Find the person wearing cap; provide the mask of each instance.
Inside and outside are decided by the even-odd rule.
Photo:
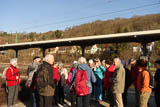
[[[155,90],[155,100],[157,107],[159,107],[160,105],[160,100],[159,102],[160,98],[160,60],[157,60],[155,63],[156,68],[157,68],[154,78],[156,83]]]
[[[30,72],[31,72],[36,69],[37,69],[40,63],[41,59],[39,56],[35,56],[33,59],[33,61],[28,67],[27,72],[27,76],[29,76]]]
[[[132,58],[130,60],[129,58],[129,63],[127,64],[131,65],[131,70],[130,68],[132,78],[132,82],[135,88],[135,94],[136,102],[136,106],[140,105],[139,104],[139,102],[138,98],[139,100],[138,95],[137,82],[138,70],[139,68],[136,60]]]
[[[33,59],[33,62],[28,66],[27,73],[28,78],[27,81],[28,81],[31,81],[31,85],[26,87],[29,87],[31,89],[32,93],[32,99],[31,97],[32,103],[32,107],[39,107],[39,98],[38,91],[36,87],[37,83],[37,71],[38,67],[40,64],[41,58],[39,56],[35,56]],[[26,86],[27,84],[27,83],[26,81]]]
[[[20,74],[17,68],[17,58],[14,58],[10,60],[10,64],[11,64],[9,68],[8,68],[6,72],[6,76],[7,84],[8,92],[7,101],[8,99],[7,103],[8,107],[11,107],[16,106],[16,103],[18,95],[18,89],[20,82]]]

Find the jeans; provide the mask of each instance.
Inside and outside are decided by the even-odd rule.
[[[52,107],[52,102],[53,96],[41,96],[40,94],[40,105],[39,103],[40,107]]]
[[[90,94],[89,94],[85,96],[77,96],[76,101],[76,107],[89,107],[90,98]]]
[[[97,79],[94,90],[94,94],[97,100],[102,100],[102,79],[101,79],[97,77]]]
[[[18,94],[18,87],[20,86],[17,85],[15,86],[9,86],[8,89],[8,97],[7,102],[8,100],[8,106],[10,106],[15,105],[17,100]]]

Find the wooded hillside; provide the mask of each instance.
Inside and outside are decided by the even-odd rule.
[[[45,33],[38,33],[34,32],[28,33],[18,33],[18,42],[36,41],[43,40],[48,40],[60,38],[65,38],[78,37],[96,35],[109,34],[127,32],[140,31],[149,30],[160,29],[160,14],[152,14],[154,15],[139,16],[135,16],[131,18],[127,19],[123,18],[117,18],[112,20],[102,21],[98,20],[94,22],[72,27],[70,28],[68,28],[63,31],[59,30],[53,31],[49,31]],[[6,32],[1,32],[0,35],[1,38],[2,36],[4,40],[1,40],[10,43],[15,43],[15,34],[9,34]]]

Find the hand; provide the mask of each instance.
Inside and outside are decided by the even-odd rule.
[[[20,77],[16,76],[16,80],[20,79],[18,78]]]

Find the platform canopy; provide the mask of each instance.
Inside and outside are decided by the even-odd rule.
[[[11,49],[18,50],[26,49],[31,48],[44,48],[42,49],[53,48],[59,46],[88,46],[96,44],[116,43],[129,42],[149,43],[150,42],[160,40],[160,30],[151,30],[147,31],[140,31],[136,32],[120,33],[114,34],[98,35],[92,36],[80,37],[70,38],[62,39],[48,40],[44,41],[28,42],[22,43],[10,44],[0,45],[0,51],[5,50]]]

